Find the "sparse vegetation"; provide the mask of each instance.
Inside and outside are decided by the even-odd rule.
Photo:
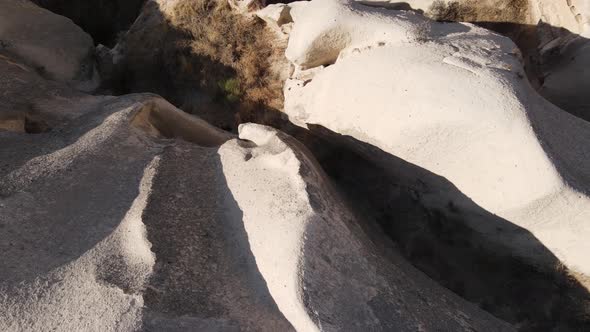
[[[231,95],[244,98],[248,101],[278,107],[282,104],[282,84],[271,70],[272,60],[282,53],[277,51],[273,44],[274,35],[261,20],[250,18],[234,13],[226,1],[215,0],[181,1],[175,8],[171,20],[172,24],[189,33],[191,53],[206,58],[235,70],[235,77],[227,77],[222,73],[221,77],[210,77],[216,81],[224,81],[223,90],[230,90]],[[236,88],[242,92],[236,94]],[[209,75],[217,76],[210,71]]]
[[[442,0],[437,0],[432,3],[427,12],[427,15],[431,18],[435,20],[442,21],[464,21],[461,17],[473,16],[471,12],[473,9],[467,6],[463,6],[457,1],[447,3],[446,1]],[[469,10],[471,15],[466,15],[466,10]]]
[[[429,8],[426,14],[434,20],[443,21],[476,22],[496,22],[523,23],[526,21],[528,10],[528,0],[507,0],[495,1],[493,6],[484,2],[477,0],[467,0],[453,1],[435,0]]]
[[[131,30],[122,40],[124,60],[120,65],[118,93],[149,91],[160,94],[187,112],[197,114],[214,124],[226,128],[233,127],[235,114],[249,112],[254,108],[281,109],[283,103],[282,88],[283,84],[280,73],[272,69],[284,59],[284,51],[275,40],[275,33],[267,28],[264,22],[256,18],[243,16],[233,11],[226,1],[218,0],[179,1],[173,9],[162,13],[156,4],[149,3],[139,19],[141,29]]]

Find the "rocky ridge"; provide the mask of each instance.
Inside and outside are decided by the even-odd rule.
[[[448,226],[467,225],[478,250],[498,251],[499,257],[516,256],[541,270],[552,269],[561,262],[581,276],[588,273],[585,253],[588,154],[589,124],[554,107],[535,93],[526,80],[517,48],[509,39],[469,24],[437,23],[409,11],[393,11],[347,1],[319,0],[272,5],[256,13],[285,41],[290,75],[285,83],[285,115],[300,127],[278,126],[285,131],[254,123],[240,124],[238,134],[221,130],[193,115],[187,114],[157,95],[144,93],[115,96],[84,93],[96,84],[90,37],[69,21],[23,0],[9,0],[2,5],[0,39],[9,41],[9,46],[0,48],[0,142],[0,252],[0,330],[215,330],[301,330],[437,330],[494,331],[561,326],[573,329],[588,326],[584,317],[532,316],[518,319],[465,297],[427,271],[373,225],[374,218],[412,218],[405,190],[427,211],[445,211],[438,217]],[[345,189],[357,179],[369,179],[373,172],[353,173],[328,154],[324,141],[357,154],[388,174],[378,179],[387,189],[366,182],[367,197],[384,193],[389,197],[366,204]],[[583,314],[587,292],[570,279],[557,291],[566,295],[541,304]],[[66,42],[44,38],[39,32],[56,30],[69,37]],[[30,17],[29,24],[6,17]],[[174,2],[162,1],[161,6],[174,6]],[[455,233],[452,241],[469,233]],[[245,13],[254,8],[240,6]]]

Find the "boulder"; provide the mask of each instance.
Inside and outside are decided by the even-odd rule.
[[[568,266],[582,273],[590,274],[590,266],[583,253],[590,249],[585,238],[590,235],[588,224],[590,205],[590,166],[586,157],[590,152],[590,124],[564,112],[543,99],[532,89],[525,77],[518,49],[509,39],[470,24],[440,23],[429,21],[410,12],[376,9],[345,1],[324,0],[312,2],[292,13],[294,25],[286,55],[295,64],[310,67],[333,63],[315,75],[309,83],[293,78],[285,92],[286,111],[292,120],[304,126],[321,126],[338,134],[347,135],[447,179],[461,192],[482,208],[533,233],[543,244],[532,248],[518,240],[511,245],[521,256],[541,263],[546,255],[545,245]]]
[[[70,19],[77,25],[93,37],[96,43],[104,44],[108,46],[112,46],[116,43],[120,33],[129,28],[137,17],[141,8],[146,1],[144,0],[101,0],[87,1],[65,0],[30,0],[34,3],[58,15],[61,15]]]
[[[185,113],[157,95],[146,93],[96,97],[76,90],[67,82],[47,78],[25,54],[0,51],[0,218],[0,330],[233,331],[335,331],[358,330],[397,331],[512,331],[517,329],[438,284],[407,262],[385,234],[369,222],[371,211],[363,213],[336,187],[307,147],[285,132],[258,124],[242,124],[237,135],[220,130],[196,116]],[[412,181],[412,199],[447,203],[452,214],[465,214],[483,234],[502,234],[505,242],[500,253],[556,262],[517,227],[494,228],[497,215],[476,209],[473,202],[531,230],[572,267],[587,268],[583,260],[587,196],[583,193],[590,179],[587,165],[589,125],[559,110],[535,94],[522,78],[519,55],[510,40],[471,25],[433,23],[410,12],[393,12],[342,1],[319,0],[288,5],[295,23],[287,54],[295,68],[286,88],[286,112],[301,125],[316,125],[345,135],[383,170],[410,170],[401,181]],[[449,186],[430,187],[428,171],[442,174],[472,199],[461,197]],[[388,191],[376,198],[387,210],[406,210],[409,204],[390,204]],[[103,68],[116,62],[108,49],[100,47]],[[546,289],[562,306],[563,284]],[[473,247],[501,248],[486,237]],[[473,245],[461,232],[448,237]],[[154,25],[165,23],[150,6]],[[364,178],[371,173],[346,173],[349,178]],[[408,161],[387,164],[396,155]],[[480,257],[483,265],[495,257]],[[138,39],[151,31],[136,32]],[[424,169],[407,167],[414,162]],[[366,148],[367,143],[382,150]],[[444,234],[446,225],[437,226]]]
[[[9,53],[19,57],[38,72],[48,78],[64,82],[76,80],[81,81],[91,79],[94,74],[93,53],[93,45],[92,38],[70,20],[52,13],[31,3],[27,0],[8,0],[0,2],[0,51]]]
[[[539,1],[521,0],[516,1],[496,0],[479,1],[467,0],[448,1],[414,0],[407,3],[415,9],[425,11],[427,15],[437,19],[474,22],[502,33],[512,38],[518,45],[525,55],[527,74],[540,93],[547,99],[561,108],[585,120],[590,120],[590,100],[586,92],[590,87],[589,61],[587,56],[590,33],[590,2],[581,0],[571,0],[563,1],[543,0]],[[367,1],[363,3],[375,6],[383,6],[381,1]]]
[[[539,29],[541,43],[540,47],[541,67],[544,78],[540,93],[550,101],[558,106],[583,119],[590,121],[590,99],[587,92],[590,88],[590,6],[586,1],[571,0],[564,2],[541,1],[538,5],[539,19],[545,29]]]
[[[3,254],[0,271],[0,330],[119,330],[199,330],[302,331],[358,329],[412,331],[424,329],[512,331],[512,327],[433,282],[391,250],[376,245],[365,234],[357,217],[347,208],[311,154],[295,139],[274,129],[256,124],[241,125],[239,138],[218,129],[151,94],[113,96],[88,96],[44,79],[27,66],[8,58],[0,58],[1,79],[18,84],[6,91],[7,107],[0,109],[0,116],[12,112],[13,119],[30,117],[31,108],[17,103],[19,97],[31,102],[38,120],[51,125],[46,131],[0,130],[0,249]],[[31,97],[21,94],[25,89],[39,90]]]
[[[280,39],[286,39],[289,33],[293,22],[291,17],[290,12],[291,7],[285,4],[271,4],[259,10],[254,14],[258,17],[266,22],[267,26],[274,30],[277,34]]]

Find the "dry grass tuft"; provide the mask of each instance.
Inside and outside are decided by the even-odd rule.
[[[527,0],[498,0],[494,2],[478,0],[464,0],[447,2],[443,0],[437,0],[432,3],[426,14],[434,20],[443,21],[470,22],[500,22],[523,23],[527,22],[528,11],[529,5]]]
[[[273,41],[274,35],[261,20],[234,13],[226,1],[215,0],[181,1],[174,9],[171,24],[190,34],[190,48],[192,53],[201,57],[205,57],[214,62],[233,69],[236,77],[226,77],[225,73],[208,72],[208,77],[202,77],[210,84],[216,86],[222,86],[222,91],[232,99],[237,97],[245,101],[267,105],[274,108],[282,108],[282,83],[277,74],[272,71],[272,62],[281,52],[275,48]]]
[[[175,7],[162,12],[154,2],[148,3],[134,26],[126,35],[121,42],[124,61],[120,65],[118,93],[123,93],[148,91],[158,93],[185,111],[196,114],[213,124],[226,129],[235,128],[236,115],[251,112],[256,108],[283,109],[283,78],[276,65],[284,62],[284,46],[278,41],[275,33],[267,27],[263,21],[254,17],[247,17],[233,11],[225,0],[181,0],[176,3]]]

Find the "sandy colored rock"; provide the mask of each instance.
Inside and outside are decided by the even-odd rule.
[[[240,141],[181,112],[162,100],[147,94],[105,99],[100,105],[53,128],[51,132],[38,134],[1,132],[2,143],[13,148],[2,149],[3,171],[0,185],[2,192],[0,245],[4,254],[0,277],[0,297],[3,319],[0,326],[5,330],[78,329],[120,330],[201,329],[290,330],[342,329],[352,325],[362,328],[407,330],[443,324],[453,330],[486,329],[510,331],[510,327],[434,284],[400,258],[381,258],[357,227],[353,217],[340,202],[311,156],[293,139],[264,126],[246,125],[241,128]],[[190,126],[191,135],[170,129]],[[28,156],[21,155],[23,144],[27,144]]]
[[[585,273],[590,273],[590,266],[583,253],[590,249],[587,244],[590,199],[585,193],[590,184],[587,161],[590,127],[587,122],[572,117],[544,100],[533,91],[524,76],[517,48],[509,39],[468,24],[447,24],[430,22],[409,12],[398,12],[370,8],[345,1],[315,1],[297,11],[292,11],[295,23],[286,56],[294,63],[311,66],[336,61],[305,84],[291,83],[286,91],[286,111],[297,123],[321,125],[337,133],[348,135],[446,178],[477,204],[489,211],[529,230],[569,266]],[[514,245],[521,255],[535,257],[535,250]],[[567,131],[569,139],[562,138]]]
[[[297,124],[329,132],[330,139],[350,142],[368,169],[340,165],[344,181],[329,177],[323,171],[348,158],[341,156],[320,164],[311,151],[295,138],[269,126],[248,123],[240,125],[237,137],[177,108],[156,94],[143,93],[112,96],[88,95],[39,71],[27,55],[0,49],[0,310],[0,330],[31,331],[351,331],[510,331],[531,326],[570,326],[548,323],[535,316],[519,317],[515,327],[491,315],[482,303],[473,304],[428,277],[401,256],[403,241],[393,243],[390,232],[370,223],[375,214],[391,212],[410,218],[415,207],[423,219],[414,223],[418,227],[436,218],[434,229],[446,236],[451,250],[472,246],[462,252],[494,252],[463,268],[472,277],[474,269],[504,267],[547,292],[533,298],[557,300],[531,304],[556,317],[554,305],[571,306],[560,279],[528,280],[525,264],[500,261],[514,255],[532,262],[560,262],[551,252],[577,271],[586,272],[587,209],[589,125],[553,106],[536,94],[523,78],[520,53],[508,39],[469,24],[436,24],[411,11],[394,11],[346,1],[318,0],[273,6],[258,13],[277,25],[289,40],[288,57],[293,67],[291,79],[285,84],[286,112]],[[177,1],[159,0],[141,18],[151,27],[167,27],[158,10],[173,12]],[[355,194],[368,196],[351,200],[342,189],[342,182],[359,179],[376,188],[359,188]],[[118,51],[100,47],[104,66],[116,65]],[[471,230],[444,223],[447,216],[469,219]],[[374,212],[360,209],[362,199],[375,200]],[[137,39],[151,33],[135,25]],[[443,204],[446,210],[435,215],[431,207]],[[431,230],[425,227],[416,231],[426,237]],[[424,258],[433,247],[426,247],[419,250]],[[501,279],[510,285],[523,280]],[[476,282],[453,287],[471,288]],[[578,319],[571,326],[581,326],[585,321]],[[31,29],[31,40],[40,37]],[[507,220],[498,228],[500,216]]]
[[[541,94],[550,101],[568,112],[588,121],[590,117],[589,107],[590,101],[587,92],[590,87],[589,61],[587,56],[590,33],[590,5],[588,1],[578,0],[559,1],[547,0],[488,0],[484,1],[462,0],[445,1],[421,0],[410,0],[406,9],[418,10],[435,19],[451,21],[466,21],[477,23],[505,34],[513,39],[519,46],[525,55],[527,74]],[[380,1],[363,1],[366,5],[389,8],[388,4]]]
[[[26,0],[7,0],[0,3],[0,50],[13,54],[19,57],[37,71],[49,78],[61,81],[84,80],[92,78],[94,71],[92,58],[93,44],[91,37],[68,19],[54,14],[33,4]]]

